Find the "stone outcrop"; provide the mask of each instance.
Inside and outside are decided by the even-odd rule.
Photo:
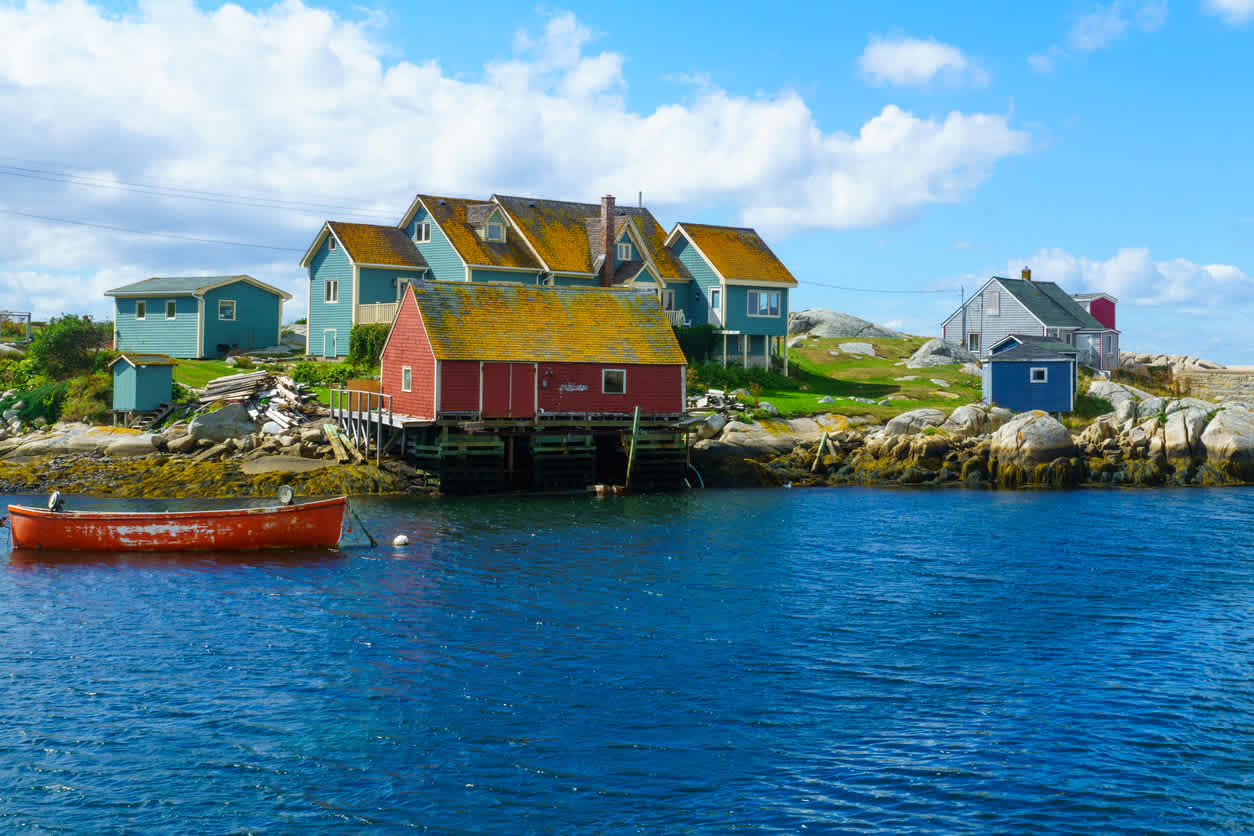
[[[912,354],[905,364],[907,368],[923,368],[947,365],[956,365],[976,362],[977,358],[973,354],[962,347],[937,338],[933,338],[924,344]]]
[[[1231,477],[1243,481],[1254,481],[1254,413],[1242,405],[1232,405],[1219,411],[1206,427],[1200,437],[1200,444],[1205,453],[1207,463],[1222,470]]]
[[[931,408],[923,408],[906,412],[896,416],[888,421],[884,431],[887,436],[894,436],[918,433],[930,427],[938,427],[946,421],[947,416],[942,410]]]
[[[1049,414],[1041,411],[1033,411],[1016,415],[992,435],[990,446],[990,456],[999,464],[1026,467],[1050,462],[1058,458],[1076,455],[1076,446],[1069,430]]]
[[[869,338],[903,338],[905,334],[875,324],[851,315],[824,309],[807,309],[792,315],[789,325],[789,335],[807,334],[815,337],[830,338],[852,338],[856,337]]]
[[[1148,399],[1154,397],[1149,393],[1128,385],[1116,383],[1102,379],[1095,379],[1089,384],[1088,395],[1106,400],[1113,406],[1117,406],[1124,401]]]
[[[197,439],[218,442],[223,442],[230,438],[236,438],[252,434],[258,430],[258,426],[241,404],[229,404],[216,411],[197,415],[188,426],[188,434]]]
[[[1001,407],[986,407],[981,404],[971,404],[957,407],[940,426],[941,430],[953,438],[965,439],[993,432],[1010,420],[1013,413]]]

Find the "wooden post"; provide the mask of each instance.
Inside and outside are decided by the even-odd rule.
[[[823,454],[828,438],[828,434],[826,430],[822,434],[817,448],[814,460],[810,469],[811,472],[815,472]]]
[[[627,468],[624,487],[628,489],[630,488],[636,448],[636,441],[639,427],[641,407],[637,405],[634,411],[631,438],[628,455]]]

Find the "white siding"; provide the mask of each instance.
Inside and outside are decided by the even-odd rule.
[[[994,279],[988,283],[966,303],[966,332],[980,334],[980,357],[986,357],[989,347],[1010,334],[1043,335],[1043,329],[1040,323],[1016,298]],[[966,334],[961,334],[963,310],[960,309],[942,323],[942,338],[951,343],[966,345]],[[999,293],[999,314],[986,313],[984,302],[986,295],[993,292]]]

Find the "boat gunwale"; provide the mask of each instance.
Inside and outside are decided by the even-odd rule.
[[[98,520],[132,521],[198,518],[219,518],[240,515],[253,515],[273,513],[292,513],[337,505],[347,505],[347,495],[287,505],[269,505],[245,508],[210,509],[179,511],[149,511],[53,510],[21,505],[8,505],[10,515],[17,513],[47,519],[57,519],[71,517],[81,521]]]

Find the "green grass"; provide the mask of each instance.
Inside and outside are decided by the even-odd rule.
[[[187,387],[201,389],[211,380],[220,377],[236,374],[244,371],[228,365],[223,360],[204,360],[178,359],[174,369],[173,376],[175,382]]]
[[[881,421],[913,409],[933,407],[948,411],[960,405],[977,402],[981,398],[979,377],[962,373],[957,365],[917,369],[894,364],[907,358],[928,339],[923,337],[905,338],[854,338],[808,339],[790,350],[790,378],[785,386],[762,386],[756,397],[773,405],[786,417],[835,412],[851,416],[862,415]],[[838,346],[847,342],[868,342],[876,348],[877,357],[841,354]],[[884,405],[862,403],[848,398],[857,397],[880,401],[894,395],[906,396]],[[933,378],[949,382],[949,388],[929,382]],[[834,403],[817,403],[824,396],[833,397]],[[907,376],[914,380],[897,380]]]

